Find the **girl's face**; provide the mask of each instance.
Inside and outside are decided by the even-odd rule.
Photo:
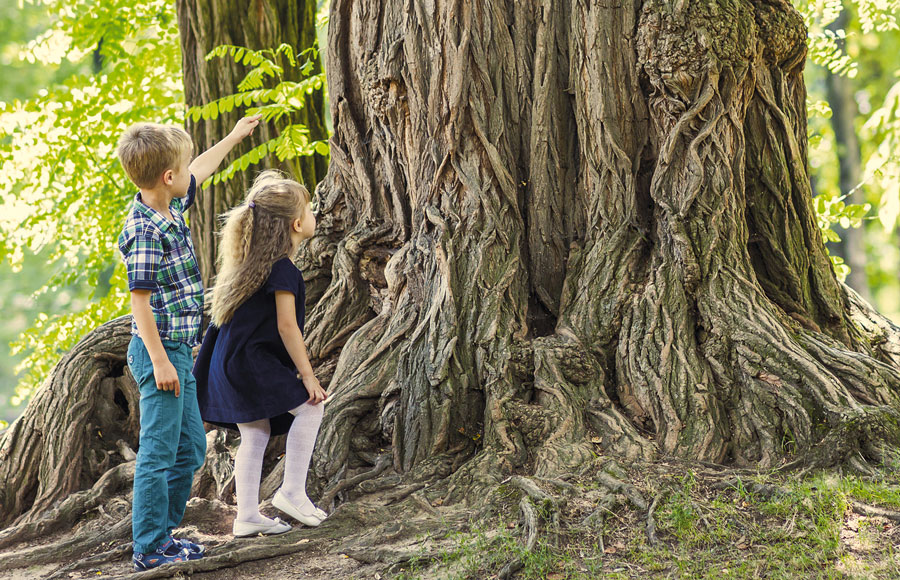
[[[316,220],[310,208],[308,206],[299,208],[301,217],[295,218],[292,224],[291,237],[295,248],[303,241],[313,236],[316,225]]]

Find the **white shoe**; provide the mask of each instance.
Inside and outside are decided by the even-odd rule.
[[[285,533],[293,529],[290,525],[276,517],[272,523],[258,523],[246,522],[235,520],[233,524],[233,535],[236,537],[245,537],[254,536],[259,534],[266,535],[275,535]]]
[[[272,499],[272,505],[305,525],[312,527],[318,526],[322,520],[318,516],[315,506],[310,502],[309,504],[312,508],[307,507],[305,510],[301,511],[300,507],[295,504],[279,489]]]
[[[317,517],[321,520],[327,519],[328,515],[325,511],[320,509],[320,508],[314,506],[315,508],[314,512],[316,516]]]

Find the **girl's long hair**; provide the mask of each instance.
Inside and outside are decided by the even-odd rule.
[[[218,258],[218,273],[213,287],[210,291],[209,308],[213,324],[220,327],[231,320],[237,308],[258,290],[270,275],[273,264],[279,259],[290,256],[292,250],[291,225],[294,219],[301,218],[309,211],[310,194],[304,186],[276,171],[268,170],[259,174],[253,183],[243,204],[233,208],[220,217],[225,221],[221,231]]]

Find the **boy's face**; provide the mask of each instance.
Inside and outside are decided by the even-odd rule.
[[[170,186],[174,197],[181,198],[186,196],[190,183],[190,173],[189,166],[192,159],[192,151],[188,151],[183,157],[180,163],[177,167],[172,169],[172,182]]]

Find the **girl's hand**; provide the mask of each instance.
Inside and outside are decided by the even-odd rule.
[[[317,378],[313,375],[303,376],[302,379],[304,385],[308,392],[309,396],[308,403],[314,405],[320,403],[326,399],[329,396],[321,386]]]

